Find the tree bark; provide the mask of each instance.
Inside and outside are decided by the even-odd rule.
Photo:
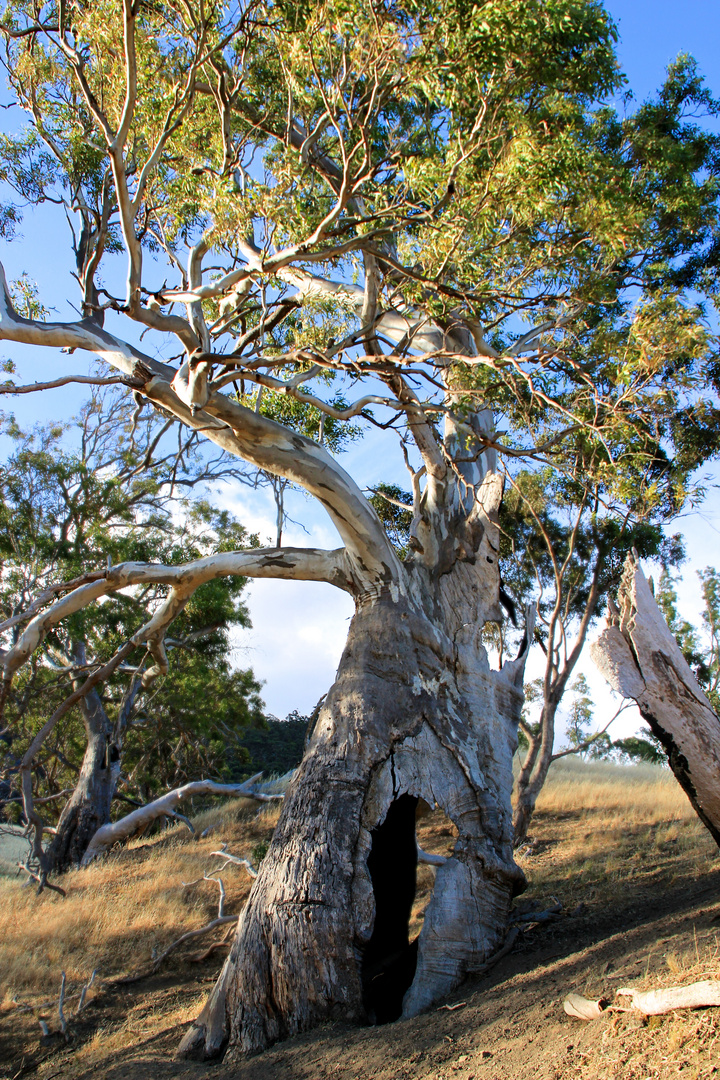
[[[382,1022],[415,1015],[451,990],[503,944],[511,898],[524,887],[524,876],[513,860],[511,794],[513,757],[521,708],[525,654],[492,671],[482,641],[483,624],[500,619],[496,525],[488,519],[476,530],[474,547],[445,574],[414,564],[399,579],[360,599],[334,685],[321,711],[297,777],[287,793],[279,825],[240,920],[235,941],[211,998],[183,1041],[180,1052],[201,1057],[255,1053],[278,1040],[330,1019]],[[415,807],[418,799],[440,806],[460,832],[451,858],[438,869],[434,891],[419,939],[408,941],[408,921],[415,891],[416,864]]]
[[[594,662],[613,688],[624,696],[635,700],[644,718],[665,749],[670,766],[697,813],[720,846],[720,721],[689,667],[656,602],[636,556],[630,553],[625,565],[618,596],[619,611],[611,609],[606,627],[590,648]]]

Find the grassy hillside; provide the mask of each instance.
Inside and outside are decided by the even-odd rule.
[[[331,1075],[349,1080],[457,1077],[461,1080],[563,1080],[571,1078],[709,1076],[715,1068],[720,1009],[643,1020],[617,1011],[588,1026],[564,1016],[561,999],[571,991],[598,997],[626,984],[647,988],[720,975],[720,862],[717,851],[668,770],[566,761],[556,764],[541,798],[529,841],[518,857],[530,886],[517,903],[520,912],[562,903],[562,911],[549,922],[527,920],[512,952],[483,980],[465,985],[451,1003],[465,1002],[459,1010],[436,1010],[415,1020],[380,1028],[350,1029],[334,1026],[291,1041],[242,1066],[173,1065],[171,1058],[185,1024],[196,1014],[228,949],[223,944],[207,956],[208,946],[223,939],[224,927],[177,950],[156,973],[131,984],[117,985],[117,977],[147,974],[155,958],[183,932],[201,927],[217,914],[217,885],[202,875],[216,873],[223,860],[211,854],[225,844],[233,853],[258,861],[279,812],[236,800],[196,817],[196,831],[213,830],[195,841],[182,825],[132,845],[98,864],[65,876],[66,898],[36,894],[17,880],[0,880],[0,1076],[14,1077],[20,1067],[41,1076],[144,1078],[293,1079]],[[430,852],[451,851],[455,829],[436,811],[418,821],[419,843]],[[229,865],[222,871],[228,913],[237,913],[249,891],[250,879],[243,869]],[[71,1044],[54,1038],[61,971],[68,979]],[[418,931],[434,884],[434,870],[421,866],[411,929]],[[79,989],[95,968],[99,972],[88,1007],[73,1019]],[[43,1042],[39,1020],[45,1020],[52,1034]]]

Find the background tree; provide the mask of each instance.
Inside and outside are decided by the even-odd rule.
[[[626,553],[633,548],[668,565],[676,565],[684,555],[680,536],[667,536],[663,527],[676,513],[678,490],[690,495],[689,474],[697,457],[689,453],[679,465],[665,460],[661,468],[651,457],[640,463],[630,454],[599,463],[583,443],[567,446],[561,467],[511,472],[502,512],[501,566],[506,589],[516,596],[537,596],[538,617],[534,638],[544,654],[544,676],[539,680],[540,714],[532,730],[522,719],[520,727],[525,737],[520,770],[515,782],[514,811],[515,844],[522,843],[555,753],[556,716],[591,629],[601,613],[612,590],[617,589]],[[585,747],[589,733],[579,742],[591,756],[610,751],[606,717],[596,738]]]
[[[305,488],[327,510],[343,545],[334,551],[273,547],[223,553],[172,567],[120,564],[40,609],[3,661],[6,687],[47,634],[75,610],[127,587],[152,583],[169,589],[161,606],[77,692],[85,693],[142,645],[160,653],[163,635],[199,586],[224,574],[323,580],[349,592],[357,603],[347,645],[238,928],[236,942],[208,1004],[183,1044],[188,1053],[251,1052],[331,1016],[385,1020],[417,1014],[481,964],[503,939],[511,898],[524,881],[513,859],[510,792],[526,650],[491,670],[482,636],[485,625],[501,621],[498,514],[503,484],[497,457],[552,465],[581,434],[600,472],[624,457],[621,486],[663,453],[688,467],[718,446],[715,347],[697,298],[714,286],[718,144],[693,118],[717,108],[687,60],[673,68],[657,99],[625,118],[603,104],[620,86],[610,18],[593,0],[413,3],[204,6],[183,2],[43,6],[12,0],[3,17],[10,88],[29,116],[29,128],[2,145],[6,180],[31,204],[54,199],[76,224],[75,251],[82,319],[52,322],[20,316],[3,289],[0,337],[27,344],[84,350],[100,356],[147,400],[259,469]],[[376,512],[324,445],[328,422],[360,421],[401,432],[410,466],[413,516],[407,555],[401,562]],[[459,829],[455,852],[440,869],[419,940],[407,941],[417,856],[413,819],[418,798],[440,805]],[[126,286],[112,288],[113,251],[121,250]],[[287,402],[317,410],[321,420],[309,434],[306,411],[278,411]],[[156,355],[140,350],[140,331],[152,331]]]
[[[55,726],[49,739],[25,762],[26,755],[47,720],[84,675],[95,670],[159,603],[157,589],[136,590],[77,614],[47,637],[10,691],[5,706],[7,721],[4,762],[8,800],[17,799],[23,773],[31,773],[34,794],[46,803],[56,831],[42,861],[44,873],[79,862],[94,832],[110,819],[113,799],[148,799],[183,780],[225,773],[226,747],[246,724],[260,721],[259,687],[249,671],[230,671],[228,631],[234,625],[248,625],[247,613],[241,601],[242,578],[211,582],[198,591],[175,623],[175,638],[167,643],[180,655],[172,683],[163,680],[147,695],[154,676],[146,663],[121,666],[107,684],[93,689]],[[179,503],[176,495],[238,471],[232,460],[207,461],[199,454],[197,436],[180,433],[179,443],[167,445],[173,424],[120,395],[96,392],[73,423],[51,425],[25,434],[11,418],[5,428],[15,446],[0,475],[0,550],[3,572],[0,608],[6,647],[16,646],[23,625],[18,616],[37,594],[56,595],[60,583],[81,577],[100,565],[151,558],[173,562],[251,540],[236,521],[197,498]],[[72,792],[63,809],[62,793]]]
[[[633,736],[613,742],[612,747],[624,758],[634,763],[643,763],[657,765],[663,765],[667,763],[667,759],[661,744],[649,728],[642,727],[640,736]]]

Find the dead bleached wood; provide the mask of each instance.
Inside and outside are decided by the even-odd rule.
[[[576,1018],[584,1020],[593,1020],[602,1016],[609,1006],[609,1002],[605,999],[593,1000],[588,999],[580,995],[572,993],[565,998],[563,1004],[564,1011],[569,1015]]]
[[[617,991],[617,995],[630,996],[632,1007],[647,1016],[664,1014],[677,1009],[720,1006],[720,980],[705,980],[681,987],[673,987],[648,991],[639,991],[633,988],[622,988]]]
[[[670,767],[715,841],[720,845],[720,721],[688,665],[655,600],[635,553],[627,557],[618,596],[618,610],[611,606],[607,626],[591,646],[591,654],[596,665],[615,691],[636,702],[644,718],[665,749]]]
[[[617,996],[631,997],[629,1006],[613,1006],[607,998],[592,1000],[573,993],[566,996],[563,1003],[564,1011],[569,1015],[586,1021],[595,1020],[608,1010],[630,1011],[634,1009],[646,1016],[661,1015],[679,1009],[720,1006],[720,980],[704,980],[681,987],[674,987],[645,991],[641,991],[634,988],[621,988],[616,991]]]
[[[64,1012],[64,1006],[66,982],[66,974],[63,970],[61,974],[61,982],[58,1006],[58,1013],[61,1031],[66,1040],[68,1039],[68,1032],[67,1023]]]
[[[86,1002],[87,991],[92,988],[97,974],[97,968],[92,971],[89,981],[83,985],[80,992],[79,1000],[75,1015],[77,1015],[84,1009]]]
[[[128,839],[160,818],[168,816],[176,816],[175,807],[184,800],[195,795],[231,795],[262,801],[268,801],[278,798],[257,790],[254,786],[263,774],[259,773],[241,784],[221,784],[210,780],[194,781],[167,793],[148,805],[139,808],[118,821],[101,827],[94,835],[83,857],[81,865],[86,866],[95,858],[109,850],[115,843]]]
[[[441,855],[430,853],[421,848],[419,844],[417,844],[417,854],[419,862],[436,867],[445,865],[448,861],[446,857]]]
[[[218,873],[222,871],[227,865],[231,864],[240,866],[246,869],[247,872],[253,879],[258,877],[257,871],[247,859],[232,854],[227,851],[227,845],[223,844],[220,850],[211,852],[211,856],[217,856],[225,859],[225,861],[219,869]]]

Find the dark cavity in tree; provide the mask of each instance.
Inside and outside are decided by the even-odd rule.
[[[415,821],[418,798],[404,793],[392,803],[383,822],[372,831],[372,844],[367,864],[374,892],[376,911],[373,933],[364,951],[362,965],[363,1004],[371,1023],[381,1024],[395,1021],[401,1016],[403,999],[414,978],[417,960],[417,940],[409,942],[409,922],[416,889],[417,854]]]

